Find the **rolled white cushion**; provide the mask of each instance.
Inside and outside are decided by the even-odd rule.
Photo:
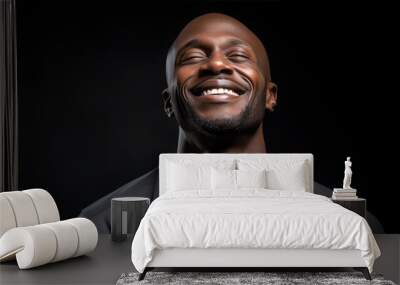
[[[74,227],[71,224],[64,221],[60,221],[62,222],[58,222],[43,224],[43,226],[49,228],[53,232],[56,237],[57,246],[55,255],[51,261],[51,262],[55,262],[69,258],[74,256],[78,248],[78,244],[79,240],[78,234]]]
[[[11,191],[5,192],[0,193],[4,197],[10,202],[10,205],[13,210],[13,213],[15,217],[17,227],[21,227],[35,225],[39,223],[38,216],[34,205],[32,200],[29,195],[21,191]]]
[[[64,221],[64,222],[68,223],[74,226],[78,234],[79,241],[78,242],[78,247],[74,256],[74,257],[82,255],[94,250],[97,245],[98,239],[98,234],[97,229],[94,223],[87,219],[83,218],[74,218]]]
[[[0,239],[0,261],[8,260],[16,256],[17,262],[20,269],[26,269],[42,265],[47,263],[54,262],[85,254],[95,249],[98,239],[98,235],[96,227],[90,220],[83,218],[76,218],[68,220],[26,227],[18,227],[7,231]]]
[[[32,200],[36,209],[39,221],[39,224],[54,222],[60,220],[59,212],[56,204],[52,196],[46,190],[42,189],[28,189],[21,192],[28,194]]]
[[[0,237],[8,230],[15,227],[29,226],[39,224],[59,221],[60,218],[57,206],[53,198],[46,190],[40,189],[28,189],[30,190],[4,192],[0,193]]]
[[[0,237],[8,230],[17,227],[16,222],[13,210],[8,199],[1,195],[0,196]]]
[[[57,247],[56,238],[52,230],[41,225],[34,226],[13,228],[5,233],[0,239],[0,261],[12,259],[16,255],[17,262],[20,269],[26,269],[42,265],[50,262],[55,255]]]

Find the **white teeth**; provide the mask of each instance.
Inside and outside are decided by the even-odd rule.
[[[204,90],[202,93],[203,96],[206,95],[226,94],[234,96],[238,96],[240,95],[230,89],[223,88],[219,88],[217,89],[216,88],[212,89]]]

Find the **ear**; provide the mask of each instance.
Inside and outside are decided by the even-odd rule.
[[[173,116],[173,112],[171,100],[171,96],[168,91],[168,88],[167,88],[162,91],[162,95],[164,111],[168,117],[169,117]]]
[[[270,81],[267,83],[266,100],[266,109],[270,110],[268,111],[273,111],[275,106],[277,105],[277,85],[274,83]]]

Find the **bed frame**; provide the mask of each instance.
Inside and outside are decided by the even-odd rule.
[[[244,249],[233,248],[219,249],[212,248],[208,249],[188,248],[171,248],[161,250],[159,249],[155,250],[153,259],[139,276],[139,280],[142,280],[147,272],[156,268],[236,268],[240,271],[246,271],[246,269],[263,268],[328,268],[349,267],[362,272],[367,281],[372,279],[359,250],[338,250],[316,249]]]
[[[264,268],[352,268],[362,272],[367,281],[372,279],[359,250],[304,249],[265,249],[243,248],[209,248],[205,249],[193,248],[168,248],[170,249],[155,250],[153,258],[149,263],[143,272],[139,276],[139,280],[143,279],[148,271],[158,268],[225,268],[238,269],[238,271],[247,271],[245,269]],[[201,160],[211,163],[216,160],[227,159],[236,159],[242,157],[247,159],[252,158],[257,159],[261,158],[270,160],[295,159],[302,159],[306,161],[308,166],[308,179],[307,192],[313,192],[313,154],[161,154],[159,162],[159,175],[160,195],[165,192],[166,170],[165,168],[167,160],[186,159],[191,159]]]

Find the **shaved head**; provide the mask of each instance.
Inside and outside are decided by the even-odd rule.
[[[244,24],[232,17],[224,14],[216,13],[208,13],[195,18],[186,25],[181,31],[169,49],[166,62],[166,76],[167,82],[170,82],[173,76],[177,52],[185,43],[195,38],[199,32],[209,31],[212,32],[219,29],[229,32],[234,36],[237,35],[244,37],[252,44],[254,49],[257,54],[257,62],[267,81],[271,80],[269,61],[265,47],[258,37],[248,28]]]

